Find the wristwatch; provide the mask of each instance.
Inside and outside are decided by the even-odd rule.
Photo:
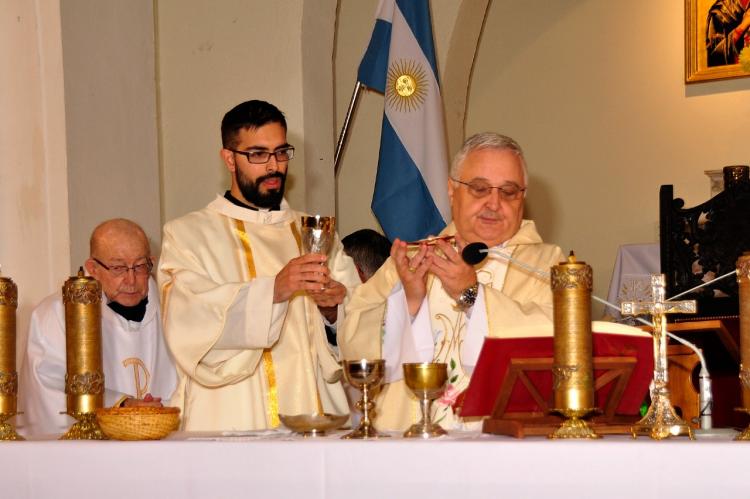
[[[462,310],[466,310],[472,307],[476,300],[478,292],[478,283],[475,284],[463,290],[459,296],[456,301],[458,307]]]

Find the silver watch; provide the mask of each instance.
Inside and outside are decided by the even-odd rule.
[[[456,301],[458,307],[463,310],[467,310],[473,306],[476,300],[478,292],[478,283],[475,284],[463,290],[459,296]]]

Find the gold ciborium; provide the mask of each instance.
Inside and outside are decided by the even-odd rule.
[[[77,275],[70,278],[65,282],[62,292],[65,311],[66,341],[66,363],[65,390],[67,401],[67,413],[77,420],[66,433],[59,438],[68,440],[107,440],[97,421],[95,410],[103,407],[104,387],[104,379],[102,355],[101,318],[101,286],[94,278],[85,276],[81,268]]]
[[[381,359],[373,360],[362,359],[355,361],[343,361],[343,370],[346,380],[353,386],[362,392],[362,398],[354,405],[362,414],[358,427],[351,432],[343,436],[344,439],[369,439],[387,436],[379,434],[372,424],[375,404],[371,397],[380,385],[385,373],[385,361]]]
[[[431,411],[432,402],[443,394],[447,377],[447,363],[404,363],[403,368],[405,384],[419,400],[422,416],[421,421],[411,426],[404,434],[404,438],[422,438],[427,439],[448,434],[440,425],[432,422]]]
[[[18,375],[16,369],[16,329],[17,287],[11,278],[0,277],[0,440],[24,440],[16,431],[13,425],[5,421],[17,414]]]
[[[301,242],[302,250],[304,254],[314,253],[327,255],[332,247],[335,236],[335,217],[315,215],[316,216],[301,216]]]

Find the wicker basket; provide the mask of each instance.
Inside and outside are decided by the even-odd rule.
[[[120,407],[116,408],[104,408],[96,410],[97,419],[103,432],[112,439],[123,440],[156,440],[164,438],[170,433],[178,429],[179,425],[179,408],[173,407]]]

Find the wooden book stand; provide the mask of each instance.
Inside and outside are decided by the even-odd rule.
[[[486,338],[470,383],[459,405],[460,415],[465,418],[485,417],[482,430],[487,433],[510,435],[520,438],[529,435],[546,435],[551,433],[563,422],[563,418],[550,412],[553,408],[553,340],[550,336],[529,338]],[[599,410],[587,418],[599,434],[629,433],[630,426],[640,418],[639,409],[647,393],[653,370],[652,339],[646,336],[595,333],[592,340],[593,354],[595,404]]]
[[[529,435],[548,435],[558,428],[563,421],[561,417],[549,414],[552,409],[552,393],[548,386],[542,387],[535,385],[528,373],[544,371],[552,375],[553,358],[520,358],[511,360],[508,373],[499,392],[491,416],[483,422],[483,431],[487,433],[509,435],[519,438]],[[597,402],[603,406],[601,414],[593,414],[591,421],[596,432],[600,434],[629,433],[631,424],[638,420],[639,416],[617,416],[616,410],[634,371],[637,361],[636,357],[598,357],[593,359],[595,375],[595,393],[611,384],[610,389],[603,392],[603,397],[597,397]],[[539,407],[539,411],[529,412],[511,412],[507,410],[511,395],[520,385],[524,388]]]

